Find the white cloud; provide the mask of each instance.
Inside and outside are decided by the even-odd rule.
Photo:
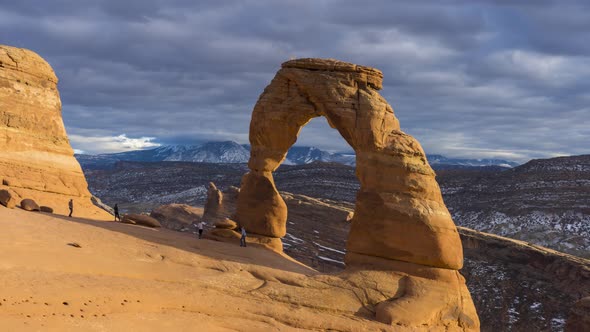
[[[138,150],[157,147],[161,145],[152,141],[156,139],[153,137],[128,138],[125,133],[117,136],[93,136],[69,135],[70,140],[75,152],[78,153],[113,153],[134,150]]]
[[[404,33],[396,29],[388,29],[390,30],[370,31],[352,31],[347,35],[347,39],[340,41],[342,49],[355,58],[364,58],[371,62],[375,61],[382,62],[385,58],[388,61],[402,64],[416,64],[423,65],[429,63],[435,63],[454,56],[458,53],[457,52],[438,41]],[[373,39],[376,34],[379,38]],[[352,49],[350,45],[356,45]]]
[[[582,77],[588,74],[588,65],[590,61],[589,57],[570,57],[557,55],[553,55],[517,49],[511,49],[497,52],[490,55],[486,60],[487,64],[496,70],[506,75],[512,75],[516,74],[527,79],[540,81],[553,86],[561,86],[567,84],[573,84]]]

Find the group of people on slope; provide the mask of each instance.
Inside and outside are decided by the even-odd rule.
[[[245,227],[244,227],[240,225],[238,228],[240,231],[241,235],[240,242],[240,246],[242,247],[246,247],[246,239],[247,235]],[[204,228],[205,222],[201,220],[197,225],[198,233],[198,239],[201,239],[204,231]],[[115,204],[113,208],[114,216],[114,221],[121,221],[121,218],[119,212],[118,204]],[[73,200],[70,200],[69,204],[70,210],[70,217],[71,217],[73,210]]]

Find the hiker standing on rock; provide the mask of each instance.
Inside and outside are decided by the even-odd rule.
[[[69,204],[68,202],[69,212],[70,210],[69,214],[69,217],[72,217],[73,209],[73,199],[70,199]]]
[[[242,247],[246,247],[246,240],[247,234],[245,228],[242,226],[240,226],[241,231],[240,246]]]
[[[202,237],[204,226],[204,222],[202,220],[197,224],[198,230],[198,238],[201,239]]]
[[[118,218],[118,221],[121,221],[120,214],[119,216],[119,211],[118,204],[115,204],[114,207],[114,214],[115,220],[116,222]]]

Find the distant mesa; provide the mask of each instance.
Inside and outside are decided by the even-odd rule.
[[[6,190],[18,201],[26,198],[31,199],[42,205],[53,207],[56,213],[64,215],[68,213],[68,200],[74,199],[74,214],[79,217],[88,217],[96,219],[109,219],[108,214],[91,203],[87,183],[79,164],[74,157],[64,126],[61,114],[61,103],[57,87],[58,79],[49,64],[33,51],[0,45],[0,189]]]
[[[361,184],[347,245],[345,278],[352,280],[371,280],[376,283],[395,284],[383,298],[370,300],[376,319],[384,323],[409,328],[449,329],[471,331],[479,330],[479,320],[464,279],[458,272],[464,262],[460,237],[442,198],[435,176],[419,143],[412,137],[402,132],[392,108],[377,91],[381,88],[383,75],[376,69],[330,59],[299,59],[286,62],[263,92],[254,108],[250,125],[250,146],[249,172],[243,176],[233,219],[244,227],[257,242],[275,250],[282,250],[280,238],[286,235],[287,205],[275,187],[273,173],[285,159],[290,148],[295,142],[302,127],[315,117],[324,116],[332,128],[336,129],[355,151],[357,175]],[[214,186],[210,186],[209,197],[215,208],[227,215],[229,210],[224,205],[225,199]]]

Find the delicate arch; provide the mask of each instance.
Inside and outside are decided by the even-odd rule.
[[[254,108],[250,125],[251,156],[248,165],[251,171],[243,177],[237,205],[236,220],[251,232],[260,236],[278,239],[286,234],[287,207],[274,185],[272,173],[284,159],[288,150],[295,142],[302,127],[314,117],[325,116],[330,126],[338,130],[356,152],[356,173],[361,185],[357,198],[355,212],[347,244],[347,263],[358,254],[455,270],[462,268],[463,255],[459,235],[444,202],[433,172],[419,143],[412,137],[402,132],[390,106],[378,92],[382,85],[382,74],[378,70],[335,60],[315,59],[300,59],[286,62],[263,92]]]

